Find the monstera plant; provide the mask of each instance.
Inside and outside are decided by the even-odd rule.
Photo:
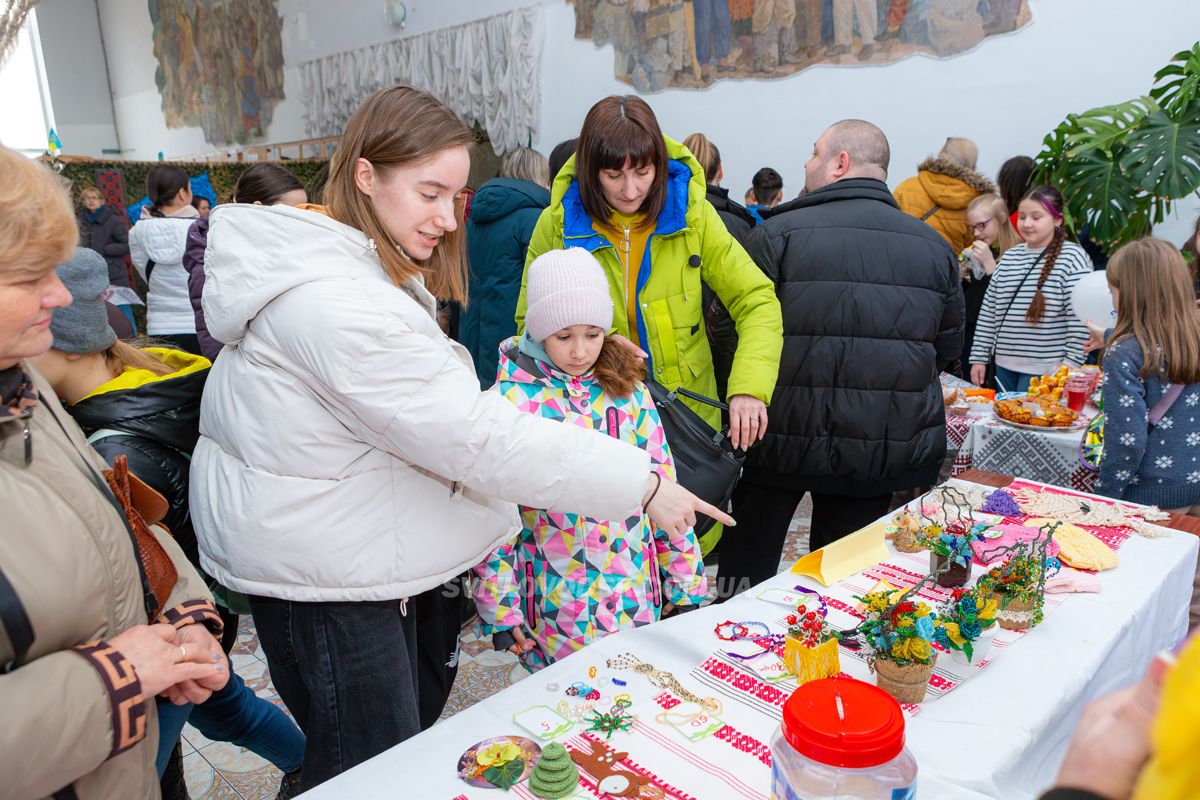
[[[1038,182],[1054,184],[1065,196],[1068,221],[1077,231],[1086,227],[1091,238],[1110,248],[1148,233],[1153,225],[1163,221],[1173,201],[1200,190],[1200,42],[1175,55],[1169,64],[1157,72],[1148,96],[1071,115],[1044,138],[1043,149],[1036,158]]]

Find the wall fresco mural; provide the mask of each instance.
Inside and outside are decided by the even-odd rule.
[[[167,127],[201,126],[206,141],[218,146],[259,141],[265,139],[275,105],[284,98],[283,81],[282,20],[278,13],[276,0],[148,0],[153,29],[154,52],[159,64],[155,76]]]
[[[946,57],[971,49],[989,36],[1012,32],[1030,22],[1028,0],[575,0],[576,38],[615,47],[615,77],[645,93],[671,88],[702,88],[724,78],[772,78],[790,75],[815,64],[868,65],[889,63],[917,52]]]

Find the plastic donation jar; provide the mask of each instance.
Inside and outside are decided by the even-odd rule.
[[[771,740],[772,768],[772,800],[912,800],[916,797],[917,763],[905,746],[905,720],[899,703],[882,689],[852,678],[840,676],[802,684],[784,704],[782,724]]]

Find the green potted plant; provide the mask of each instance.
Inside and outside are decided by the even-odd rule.
[[[1155,74],[1155,81],[1147,96],[1070,115],[1044,138],[1043,149],[1036,158],[1036,181],[1057,186],[1065,198],[1067,223],[1077,231],[1085,230],[1092,239],[1110,248],[1148,234],[1152,225],[1162,222],[1174,201],[1200,190],[1200,41],[1190,49],[1177,53],[1169,63]]]

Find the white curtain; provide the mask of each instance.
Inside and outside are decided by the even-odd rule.
[[[441,30],[342,53],[300,64],[305,120],[309,137],[339,136],[358,105],[374,90],[397,84],[407,84],[431,93],[470,123],[478,122],[487,132],[497,155],[535,139],[540,116],[543,39],[543,10],[540,4]]]

